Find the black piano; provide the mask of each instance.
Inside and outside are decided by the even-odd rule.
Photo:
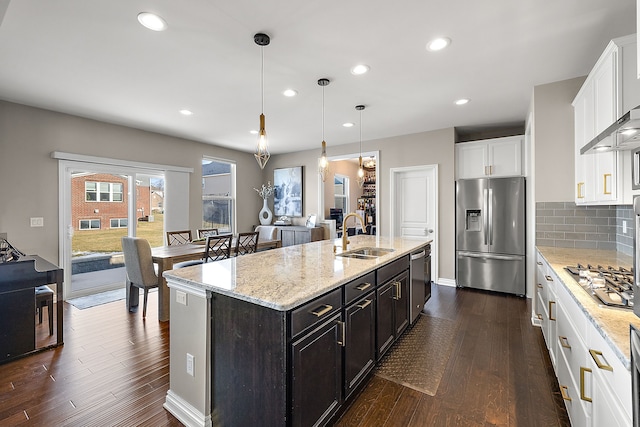
[[[2,363],[33,352],[45,350],[63,344],[63,288],[63,269],[36,255],[20,256],[10,261],[0,262],[0,363]],[[51,305],[56,307],[54,315],[55,319],[55,333],[50,339],[38,340],[36,336],[36,288],[44,285],[55,285],[56,304]],[[49,335],[49,328],[45,328],[45,335]],[[43,311],[43,306],[38,308]]]

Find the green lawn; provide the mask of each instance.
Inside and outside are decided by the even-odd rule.
[[[92,252],[122,252],[121,237],[127,236],[127,228],[121,229],[93,230],[76,230],[73,237],[72,246],[74,254]],[[141,237],[147,239],[150,243],[151,247],[163,246],[163,214],[154,214],[155,221],[151,222],[141,221],[137,222],[137,237]]]

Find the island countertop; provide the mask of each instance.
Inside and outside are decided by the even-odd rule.
[[[379,236],[359,235],[349,237],[350,242],[348,250],[365,247],[391,248],[395,250],[377,258],[364,259],[335,256],[334,245],[338,254],[342,252],[340,239],[320,241],[270,250],[190,267],[168,271],[164,273],[170,287],[173,283],[197,290],[215,292],[281,311],[289,310],[328,292],[344,284],[432,242],[432,239],[402,238],[391,238]]]

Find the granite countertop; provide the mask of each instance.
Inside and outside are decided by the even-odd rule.
[[[191,288],[219,293],[281,311],[289,310],[329,291],[431,242],[431,239],[399,238],[392,238],[377,236],[360,235],[349,237],[350,242],[348,250],[367,247],[393,248],[395,251],[377,258],[365,259],[342,257],[334,255],[334,245],[338,245],[337,252],[341,252],[341,240],[326,240],[270,250],[228,259],[165,272],[164,276],[171,286],[171,282]]]
[[[571,274],[565,271],[564,267],[571,265],[575,267],[576,263],[619,267],[631,269],[633,262],[633,257],[614,251],[560,248],[550,247],[537,247],[538,251],[551,266],[562,283],[582,309],[590,321],[609,344],[627,369],[631,368],[630,357],[629,323],[640,328],[640,318],[631,311],[614,308],[604,307],[599,304],[578,285]]]

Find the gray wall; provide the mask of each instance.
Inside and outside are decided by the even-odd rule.
[[[574,131],[574,112],[571,104],[586,77],[575,78],[534,87],[533,96],[533,133],[535,156],[534,172],[535,184],[535,202],[565,202],[574,200],[574,185],[575,177],[574,158],[575,154]]]
[[[36,253],[55,263],[59,262],[58,249],[59,226],[58,161],[49,157],[52,151],[61,151],[77,154],[193,168],[195,172],[190,176],[189,219],[191,229],[199,228],[202,220],[201,191],[202,186],[201,167],[202,155],[217,157],[235,161],[237,165],[238,183],[237,196],[238,204],[237,215],[238,229],[243,232],[259,222],[258,215],[262,202],[253,189],[262,184],[262,173],[251,153],[245,153],[178,138],[7,102],[0,101],[0,216],[0,233],[8,232],[8,240],[19,249],[30,254]],[[44,217],[44,228],[30,228],[29,217]]]
[[[380,216],[377,220],[378,234],[388,235],[391,229],[389,222],[390,214],[390,168],[439,164],[439,230],[438,228],[440,249],[439,258],[439,277],[453,280],[455,276],[455,238],[454,234],[455,226],[454,171],[455,167],[454,156],[454,128],[439,130],[376,140],[363,141],[363,151],[380,151],[380,157],[377,163],[379,170],[379,208]],[[304,189],[303,214],[318,213],[318,185],[317,160],[320,155],[320,141],[317,150],[309,150],[273,156],[265,168],[265,181],[273,177],[273,168],[290,167],[304,165],[303,182]],[[329,141],[326,154],[330,157],[350,154],[359,152],[359,145],[356,143],[332,147]]]

